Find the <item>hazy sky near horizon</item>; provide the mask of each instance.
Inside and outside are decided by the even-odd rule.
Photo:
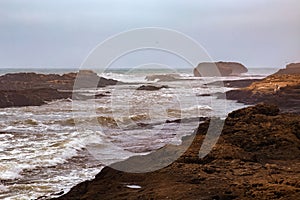
[[[191,0],[187,1],[179,0],[145,0],[141,1],[123,0],[0,0],[0,67],[78,67],[93,48],[107,38],[120,32],[136,28],[149,27],[159,27],[177,30],[193,38],[204,47],[214,61],[238,61],[249,67],[282,67],[291,62],[300,62],[300,0],[213,0],[207,1]],[[143,55],[139,55],[142,62],[148,62],[148,59],[143,60]],[[159,60],[159,56],[152,61]],[[126,60],[122,63],[126,65]],[[170,65],[174,64],[171,60]]]

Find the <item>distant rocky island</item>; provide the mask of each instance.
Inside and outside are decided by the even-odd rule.
[[[201,63],[193,70],[194,76],[199,77],[204,77],[223,76],[237,76],[242,74],[248,72],[248,69],[243,65],[239,63],[235,62],[205,62]]]

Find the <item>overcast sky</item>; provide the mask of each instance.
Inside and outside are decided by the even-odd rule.
[[[78,67],[87,55],[96,45],[114,34],[135,28],[148,27],[162,27],[177,30],[193,38],[205,48],[214,61],[238,61],[249,67],[284,67],[286,63],[300,61],[300,0],[294,0],[181,0],[144,0],[140,1],[128,0],[0,0],[0,67]]]

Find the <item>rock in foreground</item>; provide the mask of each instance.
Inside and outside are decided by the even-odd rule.
[[[71,191],[58,199],[62,200],[87,199],[85,200],[125,199],[230,199],[297,199],[300,195],[300,120],[299,115],[287,114],[278,114],[277,106],[259,105],[258,106],[242,109],[229,114],[225,122],[224,128],[218,142],[207,156],[201,159],[198,155],[199,150],[209,126],[209,121],[199,125],[198,129],[194,134],[183,139],[183,146],[189,141],[192,142],[187,151],[169,166],[153,172],[145,173],[127,173],[106,167],[98,174],[94,180],[81,183],[71,189]],[[182,146],[168,146],[159,150],[161,158],[168,159],[168,155],[176,153]]]

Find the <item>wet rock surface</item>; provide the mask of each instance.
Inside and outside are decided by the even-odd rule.
[[[208,83],[205,85],[212,86],[210,85],[217,86],[226,87],[235,88],[239,88],[246,87],[250,86],[253,82],[259,81],[262,79],[245,79],[243,80],[231,80],[217,81],[209,83]]]
[[[60,99],[72,98],[72,90],[75,89],[89,88],[104,87],[110,85],[115,85],[119,82],[111,79],[107,79],[100,77],[92,71],[88,70],[82,70],[77,73],[70,73],[61,75],[55,74],[47,74],[25,73],[5,74],[7,75],[0,76],[0,107],[2,108],[6,107],[29,106],[37,106],[42,105],[49,101]],[[74,89],[74,84],[76,81],[75,87]]]
[[[71,98],[72,96],[72,92],[60,92],[56,89],[46,88],[42,88],[44,89],[35,89],[13,90],[4,90],[0,91],[0,108],[11,107],[33,106],[39,106],[44,104],[48,101]]]
[[[253,82],[250,86],[236,90],[233,90],[226,92],[226,99],[236,100],[241,103],[250,104],[265,103],[269,103],[274,104],[278,106],[282,112],[291,112],[300,113],[300,74],[275,74],[262,79],[261,81]]]
[[[137,90],[141,90],[152,91],[159,90],[163,88],[167,88],[169,87],[165,85],[161,86],[147,85],[143,85],[139,87],[138,86]]]
[[[105,167],[93,180],[83,182],[72,188],[70,192],[57,199],[174,199],[297,199],[300,195],[300,119],[298,114],[279,114],[279,109],[273,105],[260,104],[256,106],[235,111],[229,114],[224,123],[224,127],[221,136],[211,152],[203,158],[199,158],[199,151],[209,126],[209,120],[201,123],[196,131],[190,136],[183,137],[182,145],[178,146],[169,145],[155,152],[140,159],[141,165],[148,157],[160,159],[162,163],[188,146],[188,149],[174,162],[166,167],[153,172],[143,173],[128,173],[116,170],[110,167]],[[134,163],[138,158],[131,158],[124,162]],[[131,188],[127,185],[140,186]]]

